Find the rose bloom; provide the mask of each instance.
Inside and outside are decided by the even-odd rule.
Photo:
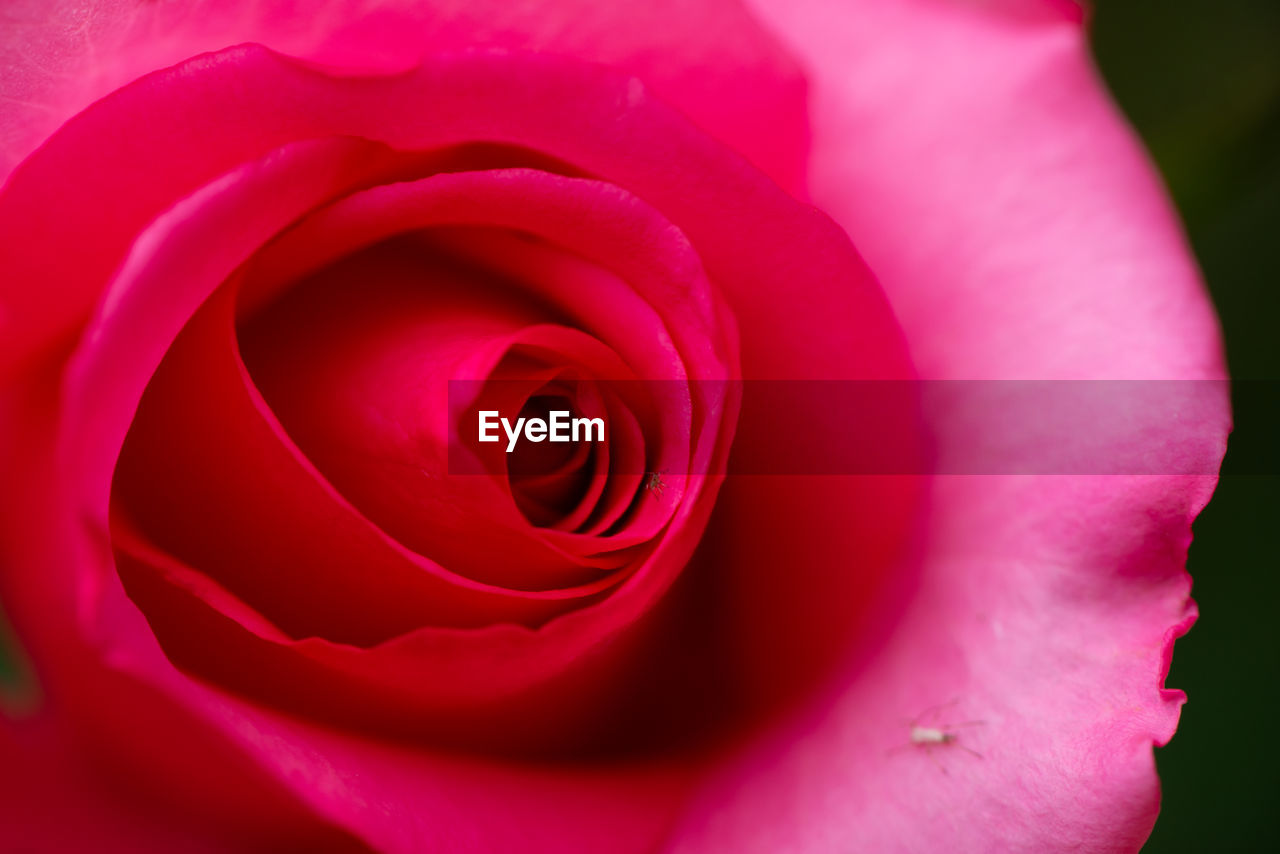
[[[1091,68],[1080,8],[1052,0],[833,0],[226,2],[8,0],[0,19],[0,596],[30,678],[6,691],[0,742],[0,846],[7,850],[332,850],[530,852],[1136,851],[1152,827],[1160,800],[1151,747],[1172,737],[1184,695],[1163,687],[1174,641],[1195,619],[1184,564],[1191,523],[1215,485],[1209,474],[1096,476],[724,475],[726,462],[769,453],[759,412],[705,391],[745,380],[1222,379],[1216,321],[1156,175]],[[613,397],[573,402],[611,415],[608,449],[561,459],[546,477],[453,475],[447,380],[514,376],[562,390],[581,378],[658,380],[686,391],[675,405],[633,409]],[[1187,419],[1136,413],[1119,443],[1162,452],[1193,473],[1216,470],[1230,421],[1221,396]],[[953,424],[997,424],[998,407],[931,422],[891,407],[870,419],[947,457]],[[537,413],[534,395],[506,403]]]

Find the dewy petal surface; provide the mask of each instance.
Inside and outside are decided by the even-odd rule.
[[[906,615],[868,669],[854,676],[831,702],[709,785],[670,843],[673,851],[951,850],[1135,851],[1155,820],[1159,798],[1151,747],[1172,737],[1183,695],[1163,688],[1172,642],[1195,618],[1184,566],[1191,521],[1213,491],[1213,477],[984,477],[938,479],[922,575]],[[813,198],[844,225],[876,273],[899,316],[921,376],[933,379],[1071,378],[1220,379],[1224,372],[1215,319],[1169,205],[1148,161],[1108,100],[1091,66],[1078,17],[1049,2],[979,4],[918,0],[832,4],[757,0],[757,11],[799,54],[811,75],[814,142],[810,173]],[[1230,422],[1225,398],[1192,426],[1140,424],[1206,471],[1220,458]],[[981,721],[956,730],[959,743],[928,749],[909,743],[908,720],[936,726]],[[946,455],[948,423],[931,424]]]

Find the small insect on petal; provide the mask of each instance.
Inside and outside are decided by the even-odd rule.
[[[955,741],[957,736],[953,733],[939,729],[919,726],[912,726],[910,732],[910,739],[913,744],[946,744]]]
[[[660,476],[666,472],[647,472],[642,485],[644,489],[654,495],[655,498],[661,498],[663,491],[665,488],[665,483]]]
[[[952,705],[956,701],[928,708],[909,723],[909,742],[890,752],[913,747],[923,750],[944,774],[948,773],[934,755],[932,750],[941,746],[954,746],[978,758],[983,758],[979,752],[960,742],[960,735],[956,730],[967,727],[984,725],[983,721],[977,720],[958,723],[939,723],[934,720],[942,709]],[[925,720],[930,720],[930,725],[924,724]]]

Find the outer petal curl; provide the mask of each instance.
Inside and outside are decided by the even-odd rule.
[[[919,585],[906,615],[868,669],[853,675],[829,706],[719,777],[672,839],[676,851],[1126,851],[1137,850],[1155,821],[1160,796],[1150,747],[1172,737],[1184,695],[1162,688],[1173,641],[1195,619],[1184,565],[1191,521],[1208,499],[1217,478],[1188,476],[1034,477],[940,477]],[[881,0],[840,4],[758,0],[757,10],[799,53],[812,75],[814,142],[809,179],[815,201],[844,225],[881,281],[901,321],[921,376],[931,379],[1220,379],[1224,372],[1216,323],[1172,211],[1147,160],[1107,99],[1091,66],[1079,19],[1062,4]],[[1189,425],[1144,425],[1204,472],[1219,462],[1229,427],[1227,400],[1219,397],[1206,417]],[[977,757],[951,743],[927,750],[911,743],[908,722],[926,712],[925,726],[980,720],[956,733]],[[946,460],[949,424],[933,424]],[[1000,412],[967,412],[961,420],[1002,417]]]

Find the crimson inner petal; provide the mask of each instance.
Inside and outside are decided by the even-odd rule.
[[[361,645],[378,642],[425,624],[466,627],[505,621],[535,626],[579,604],[593,593],[564,591],[553,598],[480,586],[398,546],[332,490],[287,439],[253,389],[236,354],[231,312],[233,292],[224,288],[190,322],[171,349],[144,395],[120,458],[113,483],[113,519],[124,518],[158,546],[194,564],[294,637],[318,636]]]
[[[734,355],[732,321],[723,310],[688,243],[652,210],[612,185],[519,169],[482,174],[458,174],[360,192],[313,216],[287,234],[259,258],[253,274],[264,285],[245,302],[249,315],[260,308],[264,297],[312,274],[339,258],[397,234],[397,242],[446,243],[449,255],[481,275],[528,285],[577,327],[618,346],[618,354],[652,377],[720,377]],[[679,504],[686,483],[674,481],[669,501],[630,506],[617,489],[610,490],[587,531],[596,541],[575,540],[567,520],[547,530],[563,534],[544,541],[603,568],[608,565],[604,552],[638,545],[660,533]],[[703,395],[697,400],[656,408],[663,438],[653,470],[686,471],[706,464],[723,420],[725,401]],[[396,534],[407,542],[421,532],[417,522],[404,519]],[[633,465],[630,471],[619,471],[634,495],[644,469]],[[695,462],[689,462],[687,449],[696,436]],[[448,548],[453,542],[413,546],[432,549]],[[494,222],[493,226],[455,225],[479,221]],[[692,385],[684,396],[706,390]],[[527,584],[509,577],[499,583]],[[397,512],[411,501],[387,509]]]
[[[543,589],[587,583],[622,563],[612,554],[572,554],[535,533],[500,482],[482,477],[449,477],[445,451],[453,428],[447,420],[447,382],[474,356],[557,317],[501,285],[450,269],[433,256],[404,241],[388,241],[344,259],[298,285],[241,326],[241,344],[249,370],[289,432],[329,479],[379,525],[409,547],[483,582],[524,589]]]

